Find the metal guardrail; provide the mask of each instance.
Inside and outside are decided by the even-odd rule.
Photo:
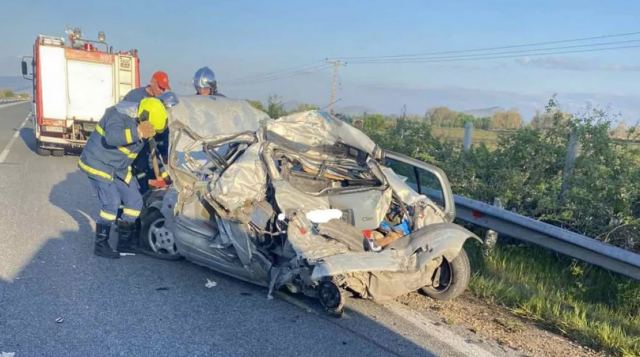
[[[466,222],[496,231],[519,240],[526,241],[546,248],[627,276],[640,281],[640,255],[611,245],[580,234],[563,229],[486,203],[473,200],[465,197],[454,195],[456,210],[456,217]]]
[[[0,99],[0,105],[7,104],[9,104],[17,102],[25,102],[29,100],[30,99]]]

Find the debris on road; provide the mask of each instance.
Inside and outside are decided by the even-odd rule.
[[[209,279],[207,279],[207,281],[205,285],[206,288],[212,288],[218,285],[217,284],[216,282]]]
[[[158,291],[168,291],[169,289],[169,287],[159,287],[154,290]]]
[[[133,256],[137,255],[135,253],[121,252],[120,251],[120,255],[121,257],[126,256]]]
[[[4,352],[0,352],[0,357],[13,357],[15,356],[15,352],[6,352],[2,351]]]
[[[65,317],[59,317],[54,321],[57,323],[63,323],[65,319],[63,318]]]

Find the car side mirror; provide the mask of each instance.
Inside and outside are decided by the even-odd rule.
[[[24,59],[21,63],[22,74],[23,76],[27,76],[28,74],[28,68],[27,64],[25,60]]]

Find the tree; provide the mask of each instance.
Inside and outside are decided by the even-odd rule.
[[[629,135],[629,130],[628,130],[626,125],[624,122],[620,122],[610,133],[611,137],[618,139],[627,139]]]
[[[459,114],[446,107],[436,107],[428,110],[425,115],[425,121],[429,124],[435,127],[450,127],[454,126],[455,121]]]
[[[281,97],[274,95],[270,95],[268,99],[267,105],[267,109],[266,111],[269,116],[274,119],[287,115],[287,113],[284,108]]]
[[[507,111],[500,111],[493,114],[491,118],[491,123],[490,125],[492,129],[518,129],[522,124],[522,120],[521,116],[518,111],[512,110]]]
[[[266,111],[264,107],[264,106],[261,101],[257,100],[247,100],[248,103],[253,107],[261,111]]]
[[[318,106],[306,103],[301,103],[292,111],[290,113],[304,112],[307,111],[314,110],[318,110],[319,108]]]
[[[482,129],[487,130],[491,128],[491,117],[482,117],[480,118],[476,118],[474,124],[474,126],[480,129]]]
[[[572,119],[572,114],[561,112],[555,93],[549,100],[545,108],[544,113],[539,113],[537,112],[531,122],[531,126],[536,129],[549,129],[559,125],[565,125]]]
[[[374,114],[372,115],[368,115],[364,118],[363,123],[363,130],[368,133],[380,133],[384,132],[386,128],[385,119],[381,114]]]

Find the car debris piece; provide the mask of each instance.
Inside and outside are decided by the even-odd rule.
[[[216,282],[209,279],[207,279],[207,281],[205,285],[206,288],[212,288],[218,285],[217,284]]]
[[[124,256],[133,256],[137,255],[135,253],[125,252],[121,252],[119,253],[121,257]]]
[[[58,323],[63,323],[65,319],[63,318],[65,317],[60,317],[56,318],[55,322]]]

